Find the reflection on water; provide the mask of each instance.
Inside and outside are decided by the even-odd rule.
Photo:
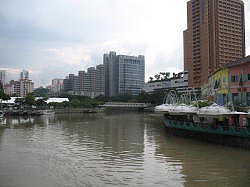
[[[161,122],[148,114],[137,114],[129,113],[121,114],[118,113],[114,114],[95,114],[73,115],[58,115],[35,117],[26,119],[20,118],[7,118],[6,122],[11,128],[0,129],[0,176],[1,186],[16,186],[20,187],[35,186],[111,186],[117,185],[142,186],[209,186],[213,185],[224,186],[245,186],[250,183],[250,152],[242,150],[209,144],[172,136],[167,134]]]

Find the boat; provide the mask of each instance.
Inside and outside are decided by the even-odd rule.
[[[166,104],[155,107],[155,111],[163,113],[163,121],[168,131],[175,135],[179,135],[187,137],[197,138],[203,140],[216,143],[232,146],[242,147],[243,148],[250,149],[250,112],[245,112],[231,111],[228,107],[219,105],[215,103],[211,105],[199,108],[198,106],[190,105],[181,103],[173,105],[171,109],[163,106]]]

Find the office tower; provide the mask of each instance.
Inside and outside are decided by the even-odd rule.
[[[104,54],[103,58],[103,62],[105,70],[105,96],[113,96],[118,95],[118,75],[119,77],[118,71],[119,73],[118,67],[119,69],[118,64],[116,60],[116,52],[111,52],[108,54]]]
[[[134,56],[118,55],[117,56],[115,52],[111,52],[108,54],[104,54],[103,60],[104,64],[105,72],[105,95],[108,96],[125,95],[129,94],[134,95],[138,95],[141,91],[144,85],[145,73],[145,61],[144,56],[140,55],[138,57]]]
[[[189,86],[196,87],[201,87],[204,82],[207,82],[209,74],[224,66],[226,64],[244,57],[245,55],[245,36],[244,13],[244,3],[240,0],[191,0],[187,2],[187,22],[188,28],[184,32],[184,70],[189,72]]]
[[[0,83],[3,85],[5,85],[6,81],[6,71],[4,70],[0,70]]]
[[[26,70],[22,70],[22,72],[20,74],[20,79],[29,79],[29,72]]]

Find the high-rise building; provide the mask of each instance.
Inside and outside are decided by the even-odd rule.
[[[29,79],[29,72],[26,70],[22,70],[22,72],[20,74],[20,79]]]
[[[101,64],[95,67],[89,67],[86,72],[84,71],[79,71],[77,76],[73,74],[69,74],[64,80],[63,78],[63,91],[66,93],[73,95],[80,95],[84,96],[93,97],[92,98],[100,95],[104,95],[104,65]]]
[[[84,81],[85,71],[79,71],[78,74],[80,86],[80,91],[83,92],[84,90]]]
[[[4,70],[0,70],[0,83],[4,85],[5,85],[6,81],[6,71]]]
[[[84,95],[87,96],[92,97],[92,98],[96,96],[96,74],[97,72],[95,67],[90,67],[86,70],[88,71],[84,74]]]
[[[103,58],[103,62],[105,70],[105,96],[113,96],[118,95],[118,86],[119,66],[118,67],[116,52],[111,52],[108,54],[104,54]]]
[[[105,69],[103,64],[99,64],[101,65],[97,65],[96,68],[96,89],[97,95],[104,95],[105,93],[104,94],[105,88]]]
[[[26,97],[27,95],[28,94],[32,92],[33,92],[34,88],[34,84],[31,80],[27,79],[21,79],[18,85],[18,82],[16,85],[17,89],[16,87],[17,92],[16,90],[17,94],[19,92],[18,90],[19,85],[20,87],[20,94],[17,95],[21,97]]]
[[[134,56],[118,55],[117,56],[115,52],[111,52],[108,54],[104,54],[103,60],[104,64],[105,72],[105,95],[108,96],[124,95],[129,94],[134,95],[138,95],[141,91],[144,85],[145,73],[145,61],[144,56],[140,55],[138,57]]]
[[[207,82],[209,74],[210,74],[228,63],[243,58],[245,55],[245,36],[244,13],[244,4],[242,0],[191,0],[187,2],[187,22],[188,28],[184,32],[184,70],[189,72],[189,86],[196,87],[200,87],[205,82]]]

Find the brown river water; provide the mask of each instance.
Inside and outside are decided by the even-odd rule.
[[[53,187],[112,186],[196,186],[200,187],[221,186],[250,186],[250,151],[227,147],[174,136],[168,134],[160,118],[148,113],[104,113],[102,114],[89,114],[57,115],[23,118],[7,118],[5,122],[8,128],[0,128],[0,187]]]

